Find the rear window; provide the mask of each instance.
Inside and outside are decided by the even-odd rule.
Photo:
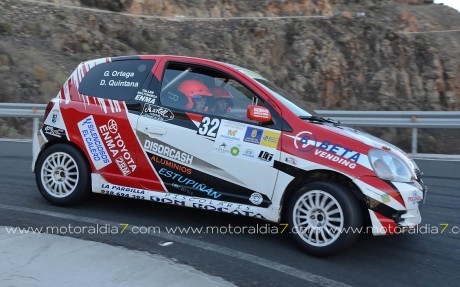
[[[127,101],[134,98],[148,76],[155,63],[155,60],[125,60],[100,64],[91,69],[84,77],[79,87],[79,93],[90,96],[123,101]]]

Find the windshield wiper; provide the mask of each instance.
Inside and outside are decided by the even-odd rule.
[[[341,124],[340,121],[336,121],[332,119],[328,118],[324,118],[319,116],[299,116],[300,119],[318,123],[331,123],[335,126],[337,126]]]

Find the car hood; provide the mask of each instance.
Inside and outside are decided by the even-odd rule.
[[[404,160],[413,168],[415,168],[408,154],[396,146],[379,138],[362,131],[350,127],[344,126],[335,126],[323,125],[324,128],[328,130],[337,134],[343,135],[363,143],[374,148],[379,149],[388,150],[399,157]]]

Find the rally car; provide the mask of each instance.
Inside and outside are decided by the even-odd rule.
[[[187,57],[162,55],[105,58],[83,62],[75,70],[47,106],[43,125],[34,139],[33,168],[39,192],[53,204],[65,206],[83,202],[91,192],[170,204],[252,217],[274,222],[286,223],[289,231],[304,250],[316,256],[332,255],[351,245],[363,230],[363,223],[369,221],[373,235],[389,234],[414,227],[421,222],[419,207],[426,189],[417,166],[404,152],[388,143],[332,120],[319,117],[313,112],[294,104],[287,93],[257,73],[235,65],[210,60]]]

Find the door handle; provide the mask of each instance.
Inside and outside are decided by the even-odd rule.
[[[162,128],[154,126],[146,126],[145,128],[145,132],[151,135],[155,135],[160,136],[165,134],[168,132],[163,128]]]

